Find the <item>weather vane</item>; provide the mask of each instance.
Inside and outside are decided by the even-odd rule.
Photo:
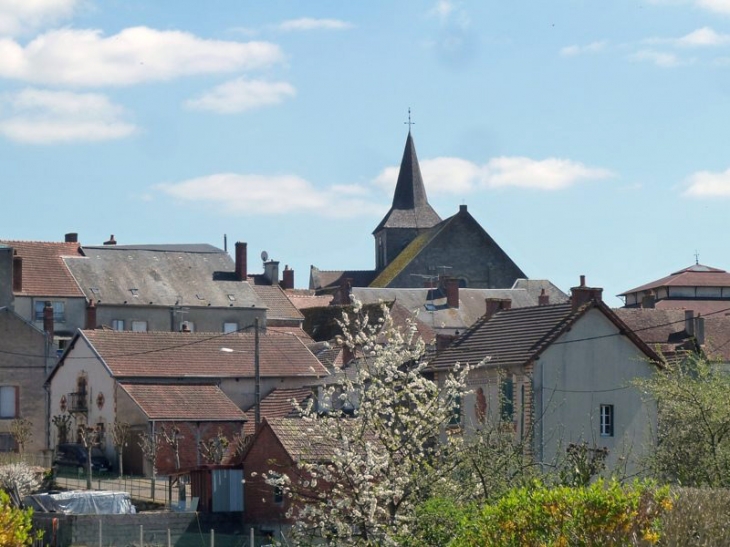
[[[415,122],[412,122],[411,119],[411,110],[409,106],[408,111],[408,121],[403,123],[406,124],[409,126],[409,133],[411,129],[411,126],[415,124]]]

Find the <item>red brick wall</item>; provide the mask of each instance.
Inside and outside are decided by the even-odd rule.
[[[242,422],[203,422],[199,423],[193,422],[156,422],[155,429],[159,434],[163,427],[169,431],[176,425],[180,431],[181,438],[179,443],[180,463],[181,468],[195,467],[198,463],[197,456],[198,449],[197,444],[198,434],[201,441],[206,441],[217,436],[219,429],[230,442],[242,432]],[[161,439],[159,445],[157,457],[158,474],[165,475],[175,470],[175,460],[173,448]],[[201,455],[200,460],[201,464],[209,463]]]

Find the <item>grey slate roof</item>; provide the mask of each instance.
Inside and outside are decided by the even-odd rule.
[[[329,289],[334,289],[339,287],[342,281],[346,279],[352,279],[352,286],[368,286],[376,276],[377,272],[374,270],[321,270],[312,265],[310,268],[310,289],[314,290]]]
[[[428,202],[412,137],[409,131],[402,159],[398,178],[391,208],[374,231],[374,234],[384,228],[430,228],[442,220]]]
[[[210,245],[164,245],[92,246],[83,248],[85,257],[65,257],[64,262],[87,297],[103,304],[141,303],[165,306],[182,305],[186,306],[249,307],[266,308],[266,304],[247,282],[237,281],[234,276],[235,266],[231,257],[224,251]]]

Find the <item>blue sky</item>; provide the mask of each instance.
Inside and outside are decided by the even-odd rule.
[[[260,251],[295,269],[297,287],[307,287],[310,263],[322,269],[373,269],[373,230],[388,209],[407,132],[408,108],[412,109],[413,134],[431,204],[444,219],[464,205],[530,278],[548,278],[566,291],[584,273],[590,285],[604,287],[609,304],[619,305],[614,295],[692,264],[698,251],[700,263],[730,269],[726,238],[730,200],[730,0],[560,1],[446,0],[293,1],[0,0],[0,161],[3,239],[61,241],[65,232],[78,232],[82,244],[99,244],[113,234],[120,243],[212,243],[248,241],[250,270],[258,272]]]

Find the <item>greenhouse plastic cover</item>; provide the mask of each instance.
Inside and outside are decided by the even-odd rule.
[[[125,492],[99,491],[68,491],[50,494],[45,493],[28,496],[25,500],[26,505],[31,507],[40,512],[56,512],[68,514],[131,514],[137,512],[131,502],[129,493]]]

